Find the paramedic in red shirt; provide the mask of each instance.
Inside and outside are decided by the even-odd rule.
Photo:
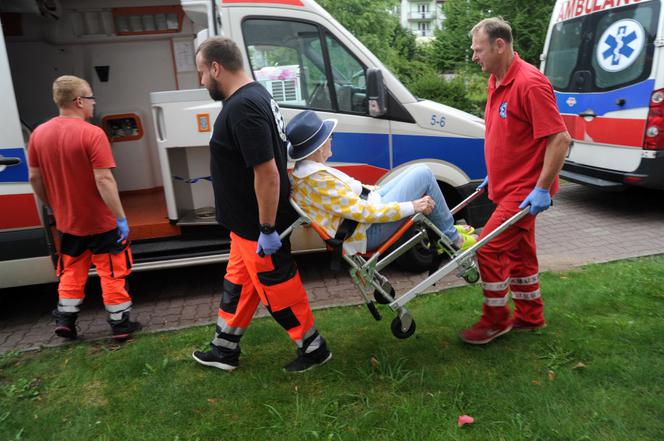
[[[558,176],[571,140],[557,108],[555,96],[550,82],[537,68],[525,62],[513,51],[511,26],[500,18],[488,18],[475,25],[471,31],[473,58],[481,67],[482,71],[490,74],[485,115],[486,132],[485,149],[487,176],[480,187],[488,187],[489,198],[498,206],[481,233],[484,237],[521,209],[530,206],[529,214],[520,221],[480,249],[477,256],[481,274],[484,300],[482,317],[476,324],[460,333],[460,339],[469,344],[485,344],[513,329],[526,330],[540,329],[546,326],[541,299],[535,238],[535,216],[551,206],[551,198],[558,190]],[[514,314],[511,318],[508,302],[510,290],[514,304]]]
[[[59,299],[57,308],[53,312],[56,322],[55,334],[71,339],[77,338],[76,319],[85,295],[84,290],[90,265],[94,264],[101,281],[103,301],[108,314],[113,338],[119,341],[126,340],[131,333],[140,329],[140,323],[128,320],[132,302],[127,290],[126,278],[130,273],[132,258],[128,240],[129,230],[116,183],[111,171],[115,164],[108,138],[102,129],[85,121],[93,116],[95,101],[90,85],[82,78],[66,75],[56,79],[53,84],[53,98],[59,110],[59,115],[36,128],[31,136],[28,149],[30,182],[38,198],[53,210],[57,229],[61,235],[59,259],[57,265]]]

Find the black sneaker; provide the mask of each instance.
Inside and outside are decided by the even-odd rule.
[[[207,352],[201,351],[194,351],[191,356],[200,364],[205,366],[214,367],[229,372],[235,370],[239,365],[239,358],[240,352],[239,348],[235,350],[228,350],[211,345],[211,350]]]
[[[118,342],[123,342],[130,338],[131,334],[138,331],[142,330],[142,324],[137,321],[130,321],[129,317],[129,313],[125,312],[120,320],[114,320],[108,319],[108,323],[110,324],[111,328],[112,335],[112,339]]]
[[[286,373],[299,373],[304,372],[326,363],[332,358],[332,353],[327,348],[325,344],[311,353],[306,353],[302,350],[298,348],[298,357],[283,368]]]
[[[52,313],[55,319],[56,323],[56,327],[54,331],[55,334],[61,337],[73,340],[77,338],[77,330],[75,325],[77,317],[77,313],[69,313],[61,312],[56,309]]]

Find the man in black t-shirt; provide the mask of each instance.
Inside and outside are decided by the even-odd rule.
[[[223,287],[215,336],[209,352],[195,351],[193,358],[201,364],[229,371],[234,370],[239,365],[240,339],[251,322],[260,300],[297,345],[298,357],[283,368],[288,372],[302,372],[329,361],[332,355],[323,338],[314,327],[314,319],[295,262],[291,256],[289,239],[280,240],[279,233],[298,217],[288,202],[290,187],[287,171],[286,139],[283,119],[278,105],[263,86],[251,79],[243,69],[242,53],[231,39],[215,37],[205,41],[196,52],[196,64],[201,80],[213,99],[223,101],[223,107],[215,123],[210,143],[211,155],[211,172],[218,222],[231,231],[231,250]]]

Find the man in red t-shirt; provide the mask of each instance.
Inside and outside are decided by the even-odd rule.
[[[476,324],[460,333],[460,339],[471,344],[485,344],[513,329],[528,330],[540,329],[545,326],[539,281],[535,239],[535,216],[551,206],[551,198],[558,190],[558,176],[571,140],[557,108],[554,92],[548,79],[535,67],[525,62],[513,51],[511,26],[498,17],[481,20],[471,31],[473,60],[479,64],[484,72],[490,73],[485,118],[486,129],[485,152],[487,176],[479,188],[488,187],[489,197],[497,206],[482,232],[482,238],[523,208],[530,206],[529,214],[479,250],[477,254],[485,300],[481,319]],[[510,290],[515,306],[513,318],[507,306]]]
[[[36,128],[31,136],[28,149],[30,182],[36,194],[44,204],[51,207],[61,239],[57,271],[59,279],[59,303],[53,314],[56,320],[55,334],[65,338],[74,339],[78,336],[75,324],[80,306],[85,296],[84,289],[90,267],[93,263],[101,280],[103,300],[108,313],[113,338],[120,341],[127,339],[131,333],[140,329],[140,323],[128,320],[132,302],[126,288],[126,278],[130,273],[132,258],[128,240],[129,228],[119,196],[116,182],[111,172],[115,165],[108,139],[102,129],[85,121],[93,116],[95,101],[90,85],[84,80],[74,76],[61,76],[53,82],[53,98],[59,110],[59,115]]]

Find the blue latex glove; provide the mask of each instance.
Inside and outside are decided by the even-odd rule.
[[[129,229],[128,225],[127,220],[126,218],[118,218],[117,221],[117,226],[120,238],[117,240],[117,244],[118,243],[122,242],[128,239],[129,233]]]
[[[278,233],[274,231],[269,234],[265,234],[261,232],[258,239],[258,244],[257,248],[256,253],[262,256],[263,254],[267,255],[271,255],[278,251],[281,247],[282,243]]]
[[[550,194],[548,189],[538,188],[540,187],[535,187],[522,203],[519,205],[519,209],[522,209],[530,205],[529,213],[532,215],[536,215],[541,212],[549,208],[551,204],[551,199]]]
[[[486,189],[488,185],[488,176],[486,176],[482,182],[477,188],[476,186],[476,190]]]

